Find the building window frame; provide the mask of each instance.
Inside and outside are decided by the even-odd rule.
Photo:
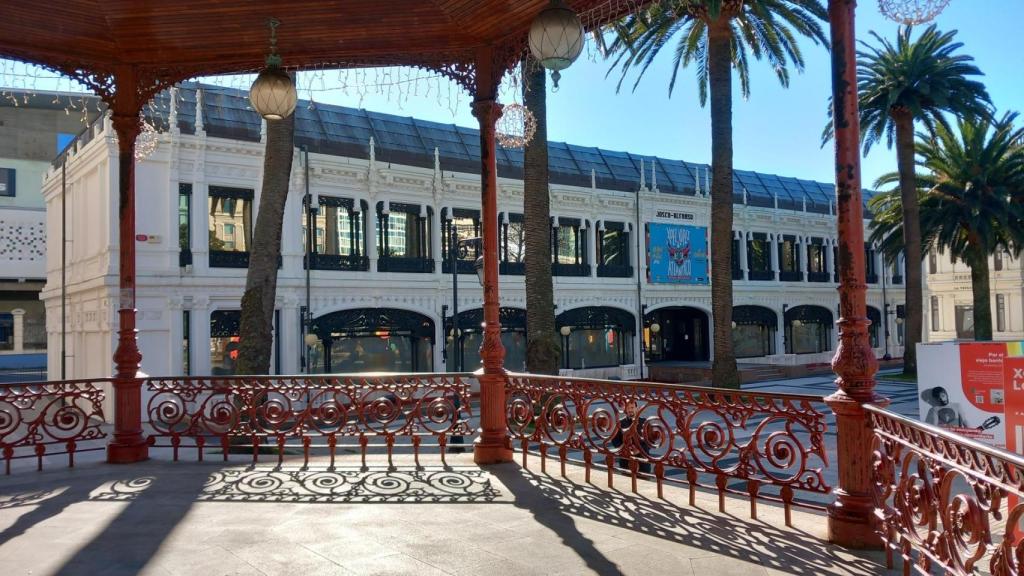
[[[442,268],[442,273],[451,274],[451,262],[450,258],[452,229],[455,228],[460,242],[474,238],[480,238],[482,233],[482,223],[480,211],[475,209],[449,208],[443,215],[441,241],[443,258],[441,258]],[[462,243],[464,249],[457,252],[456,266],[459,274],[476,274],[475,265],[476,260],[482,253],[482,247],[481,242]]]
[[[1004,294],[996,294],[996,332],[1006,332],[1006,299]]]
[[[16,197],[16,170],[13,168],[6,168],[0,167],[0,197]]]
[[[930,296],[930,303],[931,329],[932,332],[937,332],[941,331],[940,306],[939,298],[936,296]]]
[[[319,195],[319,208],[314,219],[316,230],[316,239],[313,244],[313,251],[304,261],[304,266],[309,266],[310,260],[314,270],[365,271],[369,269],[369,260],[366,254],[366,243],[364,223],[364,215],[369,207],[365,201],[351,198]],[[335,237],[332,244],[328,244],[330,238],[328,234],[328,214],[332,211],[336,212],[334,218],[338,218],[337,211],[344,211],[346,226],[335,226]],[[308,242],[307,217],[303,215],[301,226],[303,247],[304,252],[308,250]],[[327,249],[334,245],[333,252]]]
[[[208,207],[211,219],[208,229],[209,247],[209,266],[224,268],[247,268],[249,263],[249,246],[251,246],[254,223],[253,215],[254,189],[241,188],[222,186],[208,186]],[[236,203],[241,202],[242,234],[245,250],[237,250],[238,239],[232,240],[232,249],[226,249],[227,241],[217,237],[217,233],[228,234],[217,229],[219,225],[222,231],[230,225],[232,229],[232,237],[236,235],[237,222],[225,223],[218,225],[215,218],[218,200],[221,204],[222,210],[229,206],[228,213],[233,217],[238,208]],[[213,243],[214,239],[221,244],[219,246]]]
[[[179,183],[178,190],[178,230],[179,252],[179,267],[183,268],[193,263],[191,247],[192,245],[192,223],[193,203],[192,190],[193,188],[191,183]]]
[[[772,268],[771,255],[771,242],[768,237],[768,233],[758,232],[753,232],[747,242],[747,259],[749,280],[775,280],[775,274]]]
[[[552,240],[551,244],[552,274],[559,276],[590,276],[590,266],[587,260],[587,238],[585,222],[580,219],[559,217],[557,221],[557,225],[552,227],[551,236]]]
[[[603,222],[603,229],[599,229],[597,235],[597,256],[598,262],[597,273],[598,277],[607,277],[628,278],[633,276],[633,269],[630,256],[631,247],[630,242],[630,232],[624,222]],[[615,249],[609,253],[611,248]]]
[[[388,202],[388,210],[384,210],[384,201],[377,203],[376,239],[378,254],[378,271],[413,273],[434,273],[434,260],[431,253],[431,239],[433,211],[431,207],[416,204]],[[392,253],[392,237],[398,238],[399,234],[403,236],[406,244],[401,255]],[[391,226],[399,220],[391,215],[401,214],[405,222],[405,228],[401,229]],[[410,236],[408,229],[410,225],[414,229]],[[415,240],[410,250],[409,239]]]
[[[498,221],[502,222],[499,232],[500,254],[499,271],[501,275],[525,275],[525,256],[526,252],[525,237],[525,223],[523,214],[516,213],[500,214]]]

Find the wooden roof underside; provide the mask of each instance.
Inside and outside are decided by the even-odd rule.
[[[279,19],[278,46],[286,67],[296,68],[410,65],[440,69],[453,65],[471,65],[478,49],[489,45],[504,49],[512,60],[524,49],[524,38],[534,17],[548,4],[547,0],[176,0],[59,0],[44,5],[32,0],[6,0],[0,18],[0,55],[53,68],[89,83],[102,95],[104,83],[112,90],[113,78],[128,68],[136,70],[142,83],[154,80],[166,84],[201,75],[256,71],[262,67],[268,48],[268,19]],[[636,8],[644,0],[567,0],[589,26],[606,22]]]

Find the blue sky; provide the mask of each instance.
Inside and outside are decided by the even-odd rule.
[[[621,93],[616,93],[617,71],[606,78],[608,64],[592,54],[585,53],[563,76],[560,90],[548,96],[549,138],[578,144],[704,163],[710,162],[710,122],[708,110],[699,106],[692,70],[681,71],[673,97],[668,97],[667,82],[671,69],[670,49],[650,68],[634,93],[629,80]],[[820,136],[826,117],[826,104],[830,89],[828,55],[823,47],[804,41],[805,73],[792,75],[789,89],[782,88],[766,63],[752,62],[750,100],[743,101],[736,88],[734,107],[734,164],[738,168],[832,182],[832,147],[820,148]],[[1015,43],[1020,34],[1019,24],[1024,20],[1024,0],[954,0],[936,22],[942,30],[957,29],[963,52],[973,55],[998,110],[1024,110],[1024,58]],[[300,98],[309,95],[301,86],[313,87],[315,100],[469,126],[477,125],[469,112],[469,97],[453,86],[432,81],[388,89],[344,92],[336,87],[338,76],[329,72],[304,83],[300,78]],[[898,27],[881,16],[873,0],[861,0],[858,12],[858,37],[869,40],[869,29],[892,38]],[[894,154],[883,146],[876,146],[863,165],[863,184],[869,188],[878,176],[895,168]],[[373,84],[381,75],[348,72],[344,78],[353,83]],[[238,87],[248,86],[250,79],[237,77],[217,82]],[[68,83],[31,82],[39,89],[68,88]],[[0,69],[0,84],[13,84],[10,66]]]
[[[630,82],[616,95],[617,71],[606,79],[607,63],[584,56],[562,75],[561,90],[548,96],[549,138],[556,140],[698,162],[710,162],[710,119],[708,110],[699,106],[693,72],[682,71],[671,99],[666,86],[672,64],[667,51],[648,71],[635,93],[629,90]],[[789,89],[782,88],[766,63],[752,63],[751,96],[746,102],[736,93],[734,105],[734,164],[739,168],[827,181],[833,181],[832,149],[820,147],[820,135],[826,119],[827,101],[830,92],[829,57],[824,48],[804,42],[806,69],[802,75],[793,74]],[[974,56],[997,109],[1024,110],[1024,59],[1012,40],[1021,34],[1019,25],[1024,19],[1024,2],[1017,0],[954,0],[936,22],[942,30],[958,29],[957,38],[964,43],[963,51]],[[439,106],[436,99],[410,97],[399,107],[392,98],[370,96],[361,100],[364,108],[474,126],[465,100],[454,116],[448,106]],[[898,27],[881,16],[874,1],[861,0],[858,11],[858,37],[866,39],[869,29],[893,38]],[[869,188],[878,176],[895,169],[895,156],[883,146],[876,146],[863,165],[863,182]],[[359,106],[359,99],[332,94],[320,100]]]

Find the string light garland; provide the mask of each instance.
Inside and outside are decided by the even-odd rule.
[[[501,117],[496,125],[496,140],[503,148],[516,149],[523,148],[532,141],[537,129],[537,121],[535,116],[525,105],[513,103],[504,106]]]
[[[949,4],[951,0],[879,0],[879,9],[883,15],[892,20],[903,25],[911,26],[929,22],[939,15]]]
[[[141,131],[136,138],[134,150],[134,156],[136,161],[141,161],[147,159],[151,154],[155,152],[159,145],[159,134],[154,125],[146,118],[144,114],[140,114]]]

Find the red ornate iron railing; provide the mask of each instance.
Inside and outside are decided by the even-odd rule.
[[[105,395],[103,385],[110,382],[104,379],[26,383],[0,384],[0,453],[4,461],[5,474],[10,474],[13,459],[36,458],[38,471],[42,469],[45,456],[67,454],[68,466],[73,467],[76,453],[105,449],[106,434],[101,427],[104,421],[103,406]]]
[[[616,469],[629,474],[635,492],[638,478],[655,479],[660,497],[664,482],[686,484],[689,489],[690,504],[694,506],[697,488],[712,488],[718,492],[720,510],[724,511],[726,493],[739,494],[749,497],[751,518],[756,518],[759,498],[783,503],[788,526],[793,503],[821,509],[824,495],[829,491],[823,472],[828,463],[824,441],[825,417],[815,406],[823,401],[817,396],[758,393],[716,388],[513,374],[508,377],[506,404],[510,437],[522,452],[523,467],[528,465],[527,453],[536,445],[543,472],[549,451],[557,452],[564,476],[566,461],[582,462],[589,482],[591,467],[604,468],[611,488]],[[817,494],[820,502],[796,498],[796,491]]]
[[[1024,572],[1024,542],[1019,527],[1024,517],[1024,458],[870,405],[866,405],[874,435],[872,476],[875,488],[875,513],[878,520],[877,530],[886,546],[888,567],[892,569],[894,553],[899,553],[903,560],[903,573],[908,576],[913,569],[922,574],[941,573],[963,575],[981,573],[983,565],[993,575],[1015,575]]]
[[[374,441],[384,444],[390,465],[395,448],[411,449],[418,465],[420,448],[440,447],[442,462],[449,440],[472,434],[467,421],[471,416],[470,388],[471,374],[365,374],[310,376],[166,377],[146,379],[145,388],[151,395],[145,414],[153,431],[149,438],[151,446],[172,448],[175,461],[183,448],[193,448],[201,461],[207,448],[219,450],[226,461],[232,449],[251,451],[253,463],[258,462],[261,446],[276,449],[279,464],[288,450],[301,450],[306,465],[312,452],[325,451],[334,467],[336,452],[346,447],[359,449],[364,465],[368,449]]]

